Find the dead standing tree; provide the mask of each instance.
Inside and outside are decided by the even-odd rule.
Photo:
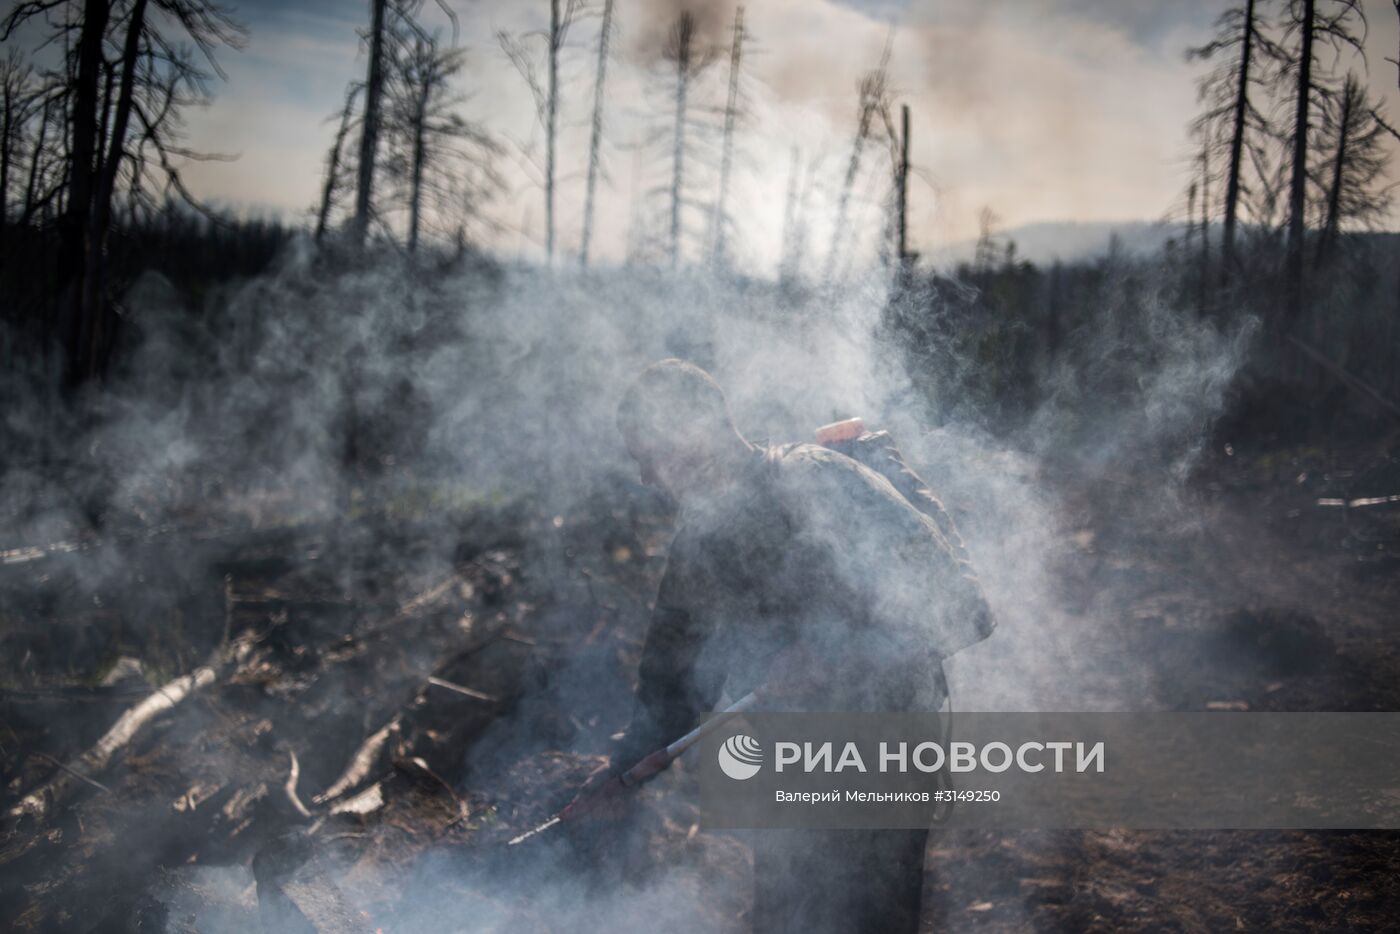
[[[666,49],[667,58],[676,64],[675,112],[670,220],[670,265],[674,268],[678,262],[680,250],[681,210],[683,194],[686,114],[696,30],[695,17],[687,10],[680,14],[672,30]]]
[[[726,205],[733,159],[734,134],[739,108],[739,77],[745,39],[744,20],[744,8],[741,4],[736,10],[733,29],[727,92],[722,135],[722,150],[718,191],[711,221],[710,245],[712,265],[721,265],[726,261],[725,252],[728,222]]]
[[[450,125],[433,125],[429,121],[438,116],[450,121],[452,116],[434,113],[447,81],[462,68],[459,49],[442,55],[435,41],[419,39],[415,44],[412,52],[403,65],[403,78],[406,92],[404,120],[410,146],[408,200],[409,221],[407,243],[410,254],[417,251],[421,227],[424,178],[429,157],[430,135],[450,132]]]
[[[600,171],[600,152],[603,127],[603,109],[605,97],[605,84],[611,34],[613,23],[614,0],[605,0],[599,36],[596,74],[594,92],[594,105],[592,113],[588,164],[586,181],[584,215],[579,263],[585,268],[588,264],[592,238],[597,179]]]
[[[410,254],[417,251],[424,222],[426,203],[433,194],[440,200],[448,191],[454,178],[452,164],[454,159],[488,167],[499,148],[484,128],[463,118],[455,109],[463,100],[451,90],[452,82],[460,75],[465,63],[465,49],[442,48],[436,36],[417,35],[395,63],[395,77],[391,108],[391,176],[398,179],[408,214],[407,247]]]
[[[1364,32],[1366,21],[1359,0],[1291,0],[1285,20],[1284,33],[1286,45],[1291,42],[1289,66],[1293,73],[1293,126],[1290,140],[1291,160],[1286,269],[1288,295],[1286,329],[1295,326],[1303,313],[1305,282],[1304,257],[1309,169],[1310,121],[1314,106],[1325,104],[1335,91],[1329,75],[1315,68],[1318,47],[1324,44],[1339,54],[1346,46],[1359,53],[1363,53],[1363,40],[1357,33],[1358,27]]]
[[[1254,102],[1264,83],[1265,63],[1281,59],[1282,51],[1261,29],[1265,0],[1246,0],[1245,5],[1229,8],[1216,22],[1216,36],[1208,43],[1188,50],[1187,58],[1218,62],[1216,67],[1201,80],[1198,86],[1198,98],[1205,109],[1192,126],[1209,145],[1223,148],[1227,153],[1221,241],[1221,280],[1228,284],[1236,269],[1238,226],[1243,197],[1247,189],[1245,155],[1250,146],[1258,146],[1269,130],[1267,121]]]
[[[190,41],[212,73],[224,77],[213,54],[219,46],[240,48],[244,31],[215,3],[198,0],[135,0],[127,5],[95,0],[21,3],[6,18],[1,32],[6,39],[19,25],[42,16],[52,30],[47,41],[70,48],[62,86],[49,95],[49,105],[60,104],[66,119],[63,139],[66,161],[62,190],[45,197],[62,199],[57,306],[58,338],[63,347],[62,380],[69,388],[102,371],[108,335],[104,257],[118,183],[124,180],[132,211],[151,204],[157,191],[162,199],[174,194],[198,208],[183,182],[176,159],[207,158],[180,144],[181,114],[186,106],[206,103],[210,76],[170,34],[177,33]],[[109,45],[120,50],[118,59],[108,62],[104,52]],[[66,8],[62,18],[51,15],[57,8]]]
[[[355,184],[354,208],[349,221],[349,241],[355,249],[363,248],[371,224],[380,220],[376,202],[376,178],[379,170],[381,141],[385,131],[385,111],[389,107],[394,64],[402,54],[402,49],[416,37],[428,36],[417,20],[425,0],[371,0],[371,22],[369,30],[361,36],[369,50],[364,83],[353,82],[347,91],[346,104],[339,114],[341,131],[347,131],[355,122],[351,115],[352,103],[357,92],[362,92],[363,102],[358,122],[360,131],[358,153],[354,164]],[[339,183],[336,172],[331,172],[323,185],[321,208],[318,212],[318,239],[323,237]],[[452,25],[454,42],[458,31],[457,16],[445,0],[437,0],[437,5]],[[328,159],[328,168],[339,169],[345,156],[335,148]]]
[[[1210,265],[1210,226],[1212,214],[1211,193],[1212,170],[1211,161],[1211,147],[1207,144],[1202,147],[1199,157],[1199,166],[1201,186],[1200,212],[1200,229],[1201,237],[1197,271],[1197,314],[1205,318],[1209,307]]]
[[[686,189],[690,141],[689,137],[695,82],[715,61],[719,51],[705,35],[695,14],[689,10],[682,10],[673,22],[661,51],[661,60],[674,66],[673,119],[671,134],[671,178],[668,191],[669,213],[668,257],[670,266],[676,268],[683,250],[682,238],[685,232]]]
[[[825,268],[825,279],[829,281],[837,262],[855,182],[860,170],[864,147],[870,139],[875,117],[883,113],[888,120],[889,91],[888,84],[888,65],[892,51],[893,33],[887,39],[878,65],[861,79],[858,88],[858,111],[857,128],[838,200],[835,222]]]
[[[363,85],[355,81],[348,89],[344,103],[338,114],[338,130],[327,155],[326,172],[314,235],[315,242],[321,243],[328,228],[330,214],[335,205],[338,193],[343,183],[342,174],[344,147],[350,131],[357,121],[355,114],[355,102],[363,89]]]
[[[497,34],[501,47],[527,84],[535,100],[537,117],[544,126],[546,150],[543,183],[545,198],[545,248],[547,261],[552,263],[556,245],[557,141],[560,106],[559,83],[559,58],[571,26],[583,8],[583,0],[550,1],[550,24],[547,32],[533,32],[517,38],[503,31]],[[545,45],[546,87],[541,87],[536,60],[525,40],[542,37]]]
[[[118,168],[125,151],[126,137],[134,104],[136,67],[146,23],[147,0],[135,0],[129,12],[123,48],[120,87],[111,129],[108,154],[98,166],[98,183],[88,243],[88,253],[82,298],[82,314],[92,331],[87,349],[89,370],[96,370],[103,323],[98,305],[102,284],[101,268],[105,234],[109,224],[112,198]],[[106,134],[106,110],[104,106],[102,131]]]
[[[32,85],[32,67],[22,61],[16,53],[12,53],[0,62],[0,228],[9,222],[10,216],[11,188],[17,166],[23,155],[23,136],[34,109],[36,97]]]
[[[67,118],[67,166],[63,213],[59,223],[57,323],[64,350],[61,365],[64,385],[73,386],[86,374],[80,362],[84,328],[82,301],[88,252],[87,245],[95,183],[96,155],[100,147],[98,132],[99,84],[102,76],[103,48],[113,5],[107,0],[85,0],[71,3],[48,41],[71,50],[66,63],[71,79],[65,91]],[[8,40],[16,28],[47,13],[59,4],[37,1],[18,4],[5,19],[2,39]]]
[[[1341,93],[1330,101],[1322,116],[1320,134],[1328,156],[1328,161],[1319,167],[1325,207],[1317,242],[1315,265],[1320,269],[1332,261],[1343,226],[1373,227],[1389,213],[1393,184],[1384,184],[1389,159],[1385,146],[1386,129],[1377,118],[1362,81],[1354,74],[1347,74]]]
[[[372,0],[369,52],[365,85],[365,103],[361,126],[355,207],[351,228],[351,243],[357,247],[363,246],[370,222],[384,82],[384,64],[389,0]]]

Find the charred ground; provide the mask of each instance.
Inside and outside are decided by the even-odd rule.
[[[669,532],[666,510],[644,490],[622,479],[578,510],[554,515],[521,502],[474,509],[418,526],[373,515],[329,526],[156,530],[123,546],[141,588],[92,586],[86,569],[110,544],[93,539],[74,551],[7,552],[2,581],[7,621],[4,764],[9,800],[60,771],[157,682],[200,663],[216,668],[218,680],[154,724],[42,826],[12,828],[4,843],[3,923],[17,930],[242,930],[262,922],[281,930],[559,930],[612,913],[706,930],[742,927],[747,855],[741,840],[698,830],[684,771],[638,797],[639,830],[613,840],[566,833],[524,853],[502,844],[559,806],[597,763],[588,753],[626,720],[628,685]],[[1400,480],[1392,453],[1380,444],[1353,444],[1344,449],[1278,448],[1213,455],[1166,513],[1144,491],[1162,478],[1126,475],[1087,487],[1066,472],[1050,480],[1076,526],[1057,570],[1065,605],[1080,619],[1075,656],[1098,680],[1071,671],[1086,707],[1128,709],[1395,710],[1399,638],[1394,632],[1396,507],[1318,505],[1383,494]],[[926,918],[931,929],[1061,930],[1380,929],[1390,915],[1400,847],[1388,833],[947,832],[933,843]],[[202,551],[208,573],[194,580],[172,574],[172,552]],[[330,801],[319,800],[377,733],[358,776]],[[1097,665],[1097,654],[1136,661],[1136,670]],[[441,559],[436,572],[423,574],[425,553]]]

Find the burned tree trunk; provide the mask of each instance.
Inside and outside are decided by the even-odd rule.
[[[25,121],[28,107],[27,94],[27,70],[20,67],[17,57],[12,57],[4,62],[0,62],[0,95],[4,95],[0,103],[4,111],[0,115],[0,228],[8,222],[12,172],[16,151],[15,141]]]
[[[546,108],[546,172],[545,183],[546,205],[546,261],[552,264],[555,248],[555,188],[558,109],[558,57],[563,38],[563,28],[560,11],[560,0],[551,0],[551,19],[548,54],[548,86]]]
[[[79,41],[76,83],[72,90],[72,108],[69,114],[70,142],[67,199],[61,226],[59,266],[64,283],[59,299],[59,318],[64,350],[63,370],[66,385],[73,387],[87,374],[82,367],[84,340],[89,328],[83,317],[83,298],[87,245],[96,180],[94,176],[97,142],[97,115],[103,44],[111,9],[107,0],[85,0]]]
[[[1210,172],[1209,147],[1205,146],[1201,154],[1201,238],[1199,258],[1197,307],[1198,315],[1204,317],[1208,311],[1210,274],[1210,243],[1209,239],[1210,209]]]
[[[97,372],[100,368],[106,309],[102,299],[104,275],[103,256],[111,212],[111,201],[120,164],[125,152],[125,141],[132,111],[135,76],[142,32],[144,28],[147,0],[136,0],[129,15],[122,57],[120,85],[108,145],[108,153],[103,162],[88,235],[88,252],[83,290],[83,317],[90,327],[86,350],[86,365],[89,372]]]
[[[718,264],[724,262],[726,223],[726,202],[732,165],[734,131],[738,101],[738,86],[744,34],[743,27],[744,8],[741,4],[736,10],[731,51],[728,91],[724,118],[721,163],[718,193],[712,220],[711,242],[712,246],[711,262]]]
[[[363,246],[368,229],[372,207],[374,177],[383,93],[383,64],[385,40],[387,0],[372,0],[372,18],[369,59],[367,73],[365,106],[362,121],[355,212],[351,227],[352,242],[357,247]]]
[[[673,174],[671,190],[670,233],[670,264],[674,269],[679,259],[684,176],[685,134],[687,97],[696,24],[693,15],[687,11],[681,14],[673,30],[672,39],[677,69],[675,117],[673,152]]]
[[[360,89],[360,85],[354,85],[350,90],[340,116],[340,121],[337,132],[327,158],[327,172],[317,219],[314,237],[317,243],[321,242],[328,227],[329,215],[334,202],[340,168],[340,162],[344,144],[350,127],[354,100]]]
[[[1302,312],[1304,280],[1304,248],[1309,107],[1312,85],[1311,70],[1313,54],[1315,15],[1315,0],[1303,0],[1303,18],[1296,94],[1289,204],[1289,218],[1287,250],[1288,327],[1296,322]]]
[[[900,273],[902,278],[910,258],[908,250],[907,223],[908,180],[910,159],[910,110],[907,104],[902,106],[901,117],[902,124],[901,135],[901,150],[897,181],[897,255]]]
[[[413,137],[410,177],[408,251],[416,254],[419,238],[424,167],[426,160],[426,124],[428,101],[433,89],[432,64],[424,76],[421,87],[417,89],[412,129]]]
[[[847,169],[838,200],[837,212],[826,267],[826,274],[829,278],[836,260],[842,232],[844,228],[849,208],[849,203],[855,180],[859,170],[863,148],[868,134],[873,111],[863,99],[858,121],[858,127]]]
[[[603,118],[604,91],[614,0],[605,0],[599,39],[599,46],[586,185],[584,215],[580,257],[580,265],[587,267],[591,244]]]
[[[1343,226],[1374,227],[1384,223],[1391,208],[1391,185],[1387,184],[1390,158],[1389,137],[1400,136],[1369,102],[1365,85],[1355,74],[1348,74],[1340,92],[1329,101],[1323,111],[1319,134],[1326,142],[1318,147],[1327,149],[1326,172],[1319,171],[1314,174],[1328,176],[1323,185],[1325,200],[1314,262],[1320,268],[1335,258]]]
[[[1235,245],[1243,149],[1249,108],[1248,92],[1254,34],[1255,0],[1246,0],[1240,63],[1237,79],[1238,83],[1234,108],[1221,247],[1222,275],[1228,279],[1234,272]]]
[[[1342,194],[1346,179],[1347,163],[1356,108],[1359,104],[1360,87],[1348,79],[1341,98],[1341,110],[1337,120],[1337,127],[1332,169],[1323,228],[1319,236],[1315,262],[1320,267],[1328,259],[1337,237],[1340,224]]]
[[[829,280],[835,267],[848,212],[850,199],[860,167],[864,146],[869,137],[872,121],[885,101],[887,81],[887,68],[892,49],[892,35],[887,41],[879,66],[863,77],[859,86],[859,103],[857,129],[838,200],[837,212],[824,275]]]

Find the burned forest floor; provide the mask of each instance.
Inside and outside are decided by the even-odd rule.
[[[638,795],[626,824],[563,828],[516,848],[505,843],[567,802],[626,721],[643,633],[671,527],[658,501],[628,478],[614,477],[564,511],[515,497],[392,515],[364,509],[342,522],[190,514],[184,522],[62,542],[6,542],[0,560],[0,781],[6,815],[0,846],[0,929],[23,931],[745,931],[750,857],[741,837],[702,830],[685,761]],[[1096,475],[1044,466],[1035,479],[1055,500],[1057,550],[1047,565],[1054,592],[1056,665],[1040,665],[1022,681],[1042,681],[1048,709],[1400,710],[1400,499],[1400,462],[1385,445],[1218,453],[1182,487],[1156,477]],[[1085,931],[1387,929],[1400,901],[1400,834],[1375,832],[1007,832],[940,830],[931,838],[925,906],[926,930]],[[1013,640],[1034,640],[1036,619],[1008,625],[951,667],[956,702],[961,675],[1018,664]],[[138,709],[150,713],[123,743],[112,740]],[[972,690],[962,710],[998,701]]]

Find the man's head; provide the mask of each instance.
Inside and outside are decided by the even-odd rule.
[[[677,498],[717,484],[749,448],[732,421],[723,391],[709,374],[691,363],[672,358],[649,365],[630,386],[619,405],[618,423],[626,445],[639,464],[645,482],[661,486]]]

